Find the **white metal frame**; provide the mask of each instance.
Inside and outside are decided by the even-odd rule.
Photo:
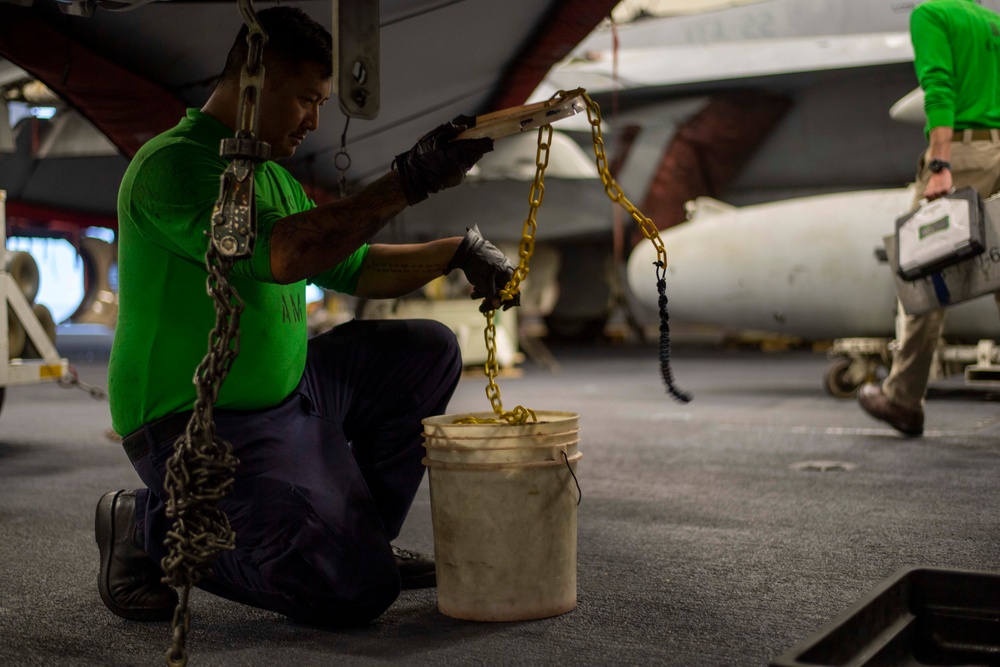
[[[48,381],[55,381],[70,377],[68,362],[65,358],[60,358],[55,347],[47,335],[29,303],[14,279],[6,270],[6,261],[1,261],[0,266],[0,387],[31,384]],[[12,359],[5,361],[9,358],[8,317],[7,305],[24,328],[27,336],[42,358],[37,360]],[[0,239],[3,249],[6,250],[6,221],[5,210],[6,192],[0,188]]]

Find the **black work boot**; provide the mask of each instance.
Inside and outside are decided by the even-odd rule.
[[[400,573],[402,590],[436,587],[436,569],[434,559],[429,555],[400,548],[394,545],[390,545],[396,563]]]
[[[98,576],[98,588],[102,601],[115,614],[126,619],[140,621],[153,621],[170,620],[178,601],[177,593],[173,588],[162,582],[163,572],[160,567],[143,549],[143,545],[136,534],[135,514],[136,508],[136,491],[117,491],[107,493],[100,499],[96,509],[95,532],[100,554],[100,568]]]

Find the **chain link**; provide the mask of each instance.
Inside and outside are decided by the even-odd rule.
[[[238,463],[231,444],[215,434],[214,409],[221,387],[239,353],[239,321],[245,305],[228,279],[233,263],[252,254],[256,234],[254,163],[268,160],[269,146],[256,139],[264,74],[263,47],[268,39],[253,10],[252,0],[236,0],[248,30],[248,61],[240,77],[241,93],[236,136],[221,142],[220,154],[232,161],[221,176],[220,195],[212,212],[206,261],[208,295],[213,301],[216,319],[208,338],[208,352],[195,371],[196,401],[184,434],[175,442],[173,454],[167,463],[164,484],[167,496],[166,516],[173,521],[164,544],[169,553],[160,561],[165,573],[164,582],[181,589],[173,617],[171,645],[165,656],[170,667],[184,667],[187,663],[186,639],[190,626],[190,589],[200,581],[221,552],[235,548],[235,535],[224,512],[217,504],[232,488]]]
[[[70,364],[67,368],[67,374],[58,379],[58,385],[64,388],[71,388],[75,387],[87,392],[94,400],[106,400],[108,396],[106,390],[96,385],[91,385],[80,380],[77,369]]]
[[[252,7],[252,0],[238,0],[238,6],[248,28],[248,61],[241,73],[240,84],[240,97],[237,116],[238,124],[236,135],[221,142],[220,155],[231,160],[223,175],[220,196],[212,215],[211,240],[221,254],[234,259],[251,255],[255,226],[254,164],[269,159],[269,145],[256,139],[265,69],[263,63],[263,49],[268,37],[257,20]]]
[[[615,203],[619,204],[636,221],[643,236],[653,244],[657,255],[657,287],[660,295],[661,345],[660,353],[662,374],[671,394],[683,402],[690,401],[690,396],[676,389],[669,368],[669,328],[667,322],[665,283],[660,272],[665,272],[667,265],[667,254],[655,224],[630,201],[610,172],[602,134],[600,106],[581,88],[569,91],[558,91],[548,102],[557,103],[574,96],[582,97],[586,105],[597,169],[606,194]],[[517,296],[521,281],[527,277],[529,261],[534,251],[537,228],[537,214],[544,198],[544,176],[548,163],[553,131],[551,125],[542,125],[538,131],[535,175],[529,193],[529,211],[523,225],[519,253],[519,263],[506,287],[500,291],[501,301],[507,301]],[[455,422],[497,423],[499,419],[512,424],[524,423],[529,419],[536,420],[534,411],[519,406],[510,412],[504,411],[499,386],[495,383],[499,370],[496,358],[496,334],[494,320],[495,310],[485,313],[487,322],[484,336],[487,350],[486,375],[488,380],[486,394],[498,420],[469,418]]]
[[[551,125],[544,125],[538,128],[535,175],[529,193],[529,211],[522,227],[522,236],[519,246],[519,262],[508,283],[499,293],[502,302],[513,299],[519,292],[520,284],[527,276],[529,269],[529,262],[535,248],[534,238],[537,231],[537,213],[544,199],[544,173],[548,165],[553,131]],[[537,420],[535,412],[519,405],[510,411],[504,411],[499,387],[496,382],[499,370],[496,354],[496,332],[494,320],[495,311],[491,310],[485,313],[487,323],[484,334],[487,352],[487,360],[484,367],[488,380],[486,394],[493,410],[499,419],[511,424],[519,424]],[[479,422],[495,422],[498,420],[473,420]]]
[[[606,194],[614,202],[619,204],[637,223],[643,236],[652,242],[657,254],[657,259],[663,269],[667,269],[667,253],[653,221],[636,208],[626,196],[617,182],[611,174],[603,140],[601,128],[602,119],[599,105],[584,92],[577,90],[572,94],[580,94],[584,99],[587,107],[588,119],[591,128],[593,147],[597,168]],[[568,94],[561,91],[556,96]]]
[[[190,589],[197,584],[221,551],[234,549],[235,537],[224,512],[216,505],[233,485],[235,470],[239,463],[230,443],[215,434],[213,411],[220,387],[239,352],[239,319],[245,305],[226,279],[234,259],[220,255],[215,245],[210,245],[206,257],[208,273],[208,290],[216,309],[216,323],[209,335],[209,351],[196,370],[194,380],[197,392],[192,415],[184,434],[175,444],[174,452],[167,464],[164,486],[167,492],[166,515],[174,521],[165,541],[168,553],[162,560],[166,583],[181,589],[180,599],[174,613],[172,643],[167,653],[167,665],[180,667],[187,664],[186,638],[190,622],[188,603]]]
[[[612,201],[619,204],[637,223],[643,236],[651,242],[656,250],[657,260],[653,263],[656,268],[656,284],[658,295],[658,305],[660,320],[660,335],[659,350],[661,374],[668,391],[676,400],[685,403],[691,401],[691,395],[682,391],[675,386],[670,365],[670,347],[669,320],[665,287],[666,283],[667,255],[664,245],[652,220],[637,209],[627,197],[611,174],[608,165],[601,129],[601,115],[599,105],[580,88],[568,94],[581,94],[586,102],[589,122],[591,130],[596,163],[606,193]],[[567,93],[560,91],[555,96],[566,95]]]

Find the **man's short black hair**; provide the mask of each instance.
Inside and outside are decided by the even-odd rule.
[[[265,61],[296,67],[309,62],[324,65],[324,76],[332,77],[332,36],[326,29],[300,9],[290,6],[278,6],[258,11],[256,15],[268,37],[264,47]],[[242,71],[247,62],[248,50],[247,38],[248,28],[244,23],[229,53],[221,80],[238,82]]]

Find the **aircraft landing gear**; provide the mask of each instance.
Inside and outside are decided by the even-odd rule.
[[[888,368],[891,363],[890,339],[880,338],[851,338],[835,340],[828,353],[832,361],[824,377],[824,387],[827,393],[836,398],[850,399],[855,397],[862,384],[875,379],[880,367]]]

